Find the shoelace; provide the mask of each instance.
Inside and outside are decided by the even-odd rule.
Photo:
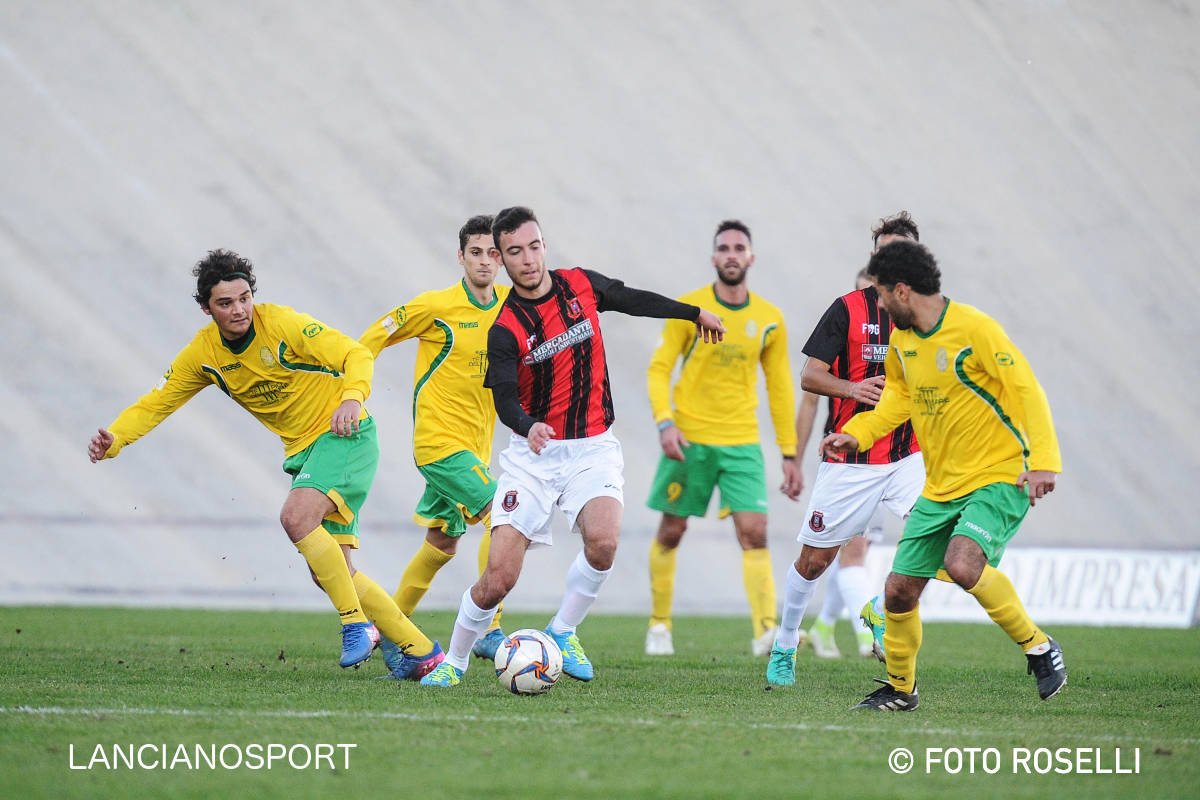
[[[570,634],[566,640],[566,650],[567,654],[581,662],[587,661],[587,658],[582,649],[578,636],[575,634]]]

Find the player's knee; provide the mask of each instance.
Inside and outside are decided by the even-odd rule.
[[[678,547],[687,527],[687,518],[668,515],[664,515],[659,527],[656,537],[659,544],[668,549],[674,549]]]
[[[617,542],[615,538],[611,540],[607,538],[599,541],[592,541],[585,544],[584,555],[589,566],[599,571],[604,571],[610,569],[614,563],[617,546]]]
[[[968,590],[976,584],[980,576],[981,570],[970,559],[962,558],[948,558],[944,565],[946,571],[952,580],[961,587]]]

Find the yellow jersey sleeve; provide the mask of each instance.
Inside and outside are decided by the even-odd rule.
[[[190,344],[177,354],[160,381],[153,389],[118,415],[108,429],[114,436],[114,441],[104,457],[111,458],[116,456],[124,446],[132,443],[148,433],[168,416],[183,405],[202,389],[214,381],[206,373],[202,364],[200,334]]]
[[[284,333],[287,345],[301,360],[322,365],[341,374],[343,380],[341,388],[340,401],[353,400],[364,403],[370,393],[374,367],[374,359],[371,351],[354,339],[335,329],[327,327],[309,315],[301,312],[293,312],[284,324]],[[365,408],[360,413],[360,419],[368,415]]]
[[[764,343],[760,359],[764,373],[769,407],[777,442],[783,456],[792,456],[796,454],[797,441],[793,415],[795,407],[795,390],[790,368],[786,327],[781,317],[778,323],[765,329],[763,337]]]
[[[1010,339],[1000,324],[990,318],[985,318],[975,329],[973,348],[978,367],[1001,385],[1001,397],[1016,399],[1009,413],[1000,419],[1026,442],[1028,469],[1062,472],[1061,456],[1047,398],[1025,357]]]
[[[432,315],[427,293],[422,293],[407,303],[394,308],[370,326],[362,335],[359,340],[370,352],[376,358],[385,348],[414,337],[420,336],[430,326]]]
[[[683,355],[686,361],[687,355],[696,344],[697,339],[695,325],[689,321],[670,319],[665,322],[658,346],[652,356],[647,372],[647,382],[649,397],[654,418],[656,423],[673,418],[671,403],[670,381],[672,372],[679,357]]]

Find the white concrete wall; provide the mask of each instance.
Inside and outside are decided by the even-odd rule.
[[[998,317],[1033,363],[1053,404],[1066,467],[1056,493],[1031,513],[1018,539],[1024,546],[1196,547],[1199,274],[1194,251],[1200,207],[1200,6],[1193,2],[630,2],[5,2],[0,9],[0,234],[2,467],[0,602],[129,602],[324,606],[274,519],[287,487],[278,442],[219,393],[206,392],[115,461],[91,466],[83,453],[88,436],[149,387],[205,318],[191,300],[190,266],[212,247],[232,247],[256,262],[261,300],[291,304],[355,335],[392,304],[457,280],[455,231],[468,215],[522,202],[538,210],[555,266],[584,265],[672,295],[710,281],[709,238],[717,220],[738,215],[753,227],[758,257],[751,286],[787,309],[794,365],[815,319],[865,262],[874,219],[907,207],[944,267],[946,293]],[[618,422],[628,459],[625,542],[600,609],[640,612],[648,607],[645,554],[657,518],[642,505],[658,454],[643,383],[657,322],[605,317]],[[389,587],[421,537],[408,518],[420,484],[409,453],[412,348],[393,348],[380,359],[371,407],[383,432],[384,461],[366,512],[362,566]],[[679,610],[742,612],[746,607],[730,526],[711,520],[696,524],[680,556]],[[512,602],[552,608],[575,543],[564,540],[553,555],[535,554]],[[775,571],[782,577],[804,509],[776,496],[771,505]],[[454,606],[474,567],[463,558],[433,587],[430,604]],[[768,431],[768,463],[778,456]]]

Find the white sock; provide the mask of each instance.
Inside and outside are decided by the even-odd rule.
[[[481,609],[472,600],[470,587],[463,594],[445,660],[453,666],[465,672],[469,664],[472,646],[479,636],[489,627],[497,609]]]
[[[560,608],[550,624],[551,631],[556,634],[572,633],[586,616],[594,602],[601,587],[610,573],[611,569],[602,571],[594,569],[587,561],[581,550],[568,570],[566,578],[566,590]]]
[[[797,572],[793,563],[787,571],[785,597],[780,619],[780,627],[776,639],[776,645],[783,650],[794,649],[799,643],[799,629],[817,581],[810,581],[804,578]]]
[[[861,628],[857,621],[859,615],[865,604],[871,600],[871,594],[868,584],[867,572],[864,565],[855,565],[841,568],[836,576],[836,581],[838,585],[851,619],[855,624],[856,630]]]
[[[827,625],[833,625],[839,617],[845,603],[839,580],[840,566],[836,558],[824,574],[826,581],[826,587],[823,604],[818,616],[820,622]]]

